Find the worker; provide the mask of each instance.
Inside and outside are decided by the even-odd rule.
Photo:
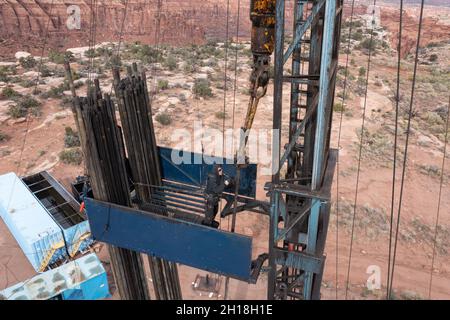
[[[207,183],[205,191],[206,199],[206,207],[205,218],[202,223],[204,225],[210,226],[215,228],[219,228],[219,223],[214,220],[218,212],[218,208],[220,199],[222,194],[226,188],[233,185],[233,179],[229,177],[225,177],[222,167],[216,164],[213,169],[208,175],[207,179]]]

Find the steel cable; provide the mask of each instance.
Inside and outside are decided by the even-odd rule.
[[[375,12],[376,0],[374,0],[373,4],[372,21],[372,25],[369,46],[367,69],[364,100],[363,113],[362,123],[360,135],[359,150],[358,163],[354,203],[352,223],[351,232],[351,236],[349,254],[346,282],[345,299],[347,300],[348,296],[351,266],[352,256],[354,237],[357,207],[359,186],[360,179],[361,165],[363,146],[365,126],[367,103],[368,89],[370,70],[372,54],[373,40],[375,24],[374,15],[375,17]]]
[[[420,43],[421,37],[423,17],[424,5],[424,0],[421,1],[421,2],[417,40],[415,55],[414,70],[413,72],[412,87],[409,108],[408,117],[408,121],[406,133],[406,139],[404,153],[402,173],[399,201],[396,230],[395,237],[393,258],[392,259],[392,266],[389,287],[388,299],[392,299],[392,293],[393,281],[395,273],[395,264],[397,252],[398,239],[400,222],[402,205],[403,204],[404,186],[406,175],[406,171],[408,156],[408,152],[410,135],[412,115],[412,110],[414,102],[416,80],[419,58]]]
[[[336,168],[336,196],[337,194],[336,203],[336,279],[335,277],[336,285],[335,283],[336,289],[335,297],[338,301],[338,277],[339,267],[338,269],[339,261],[339,198],[339,186],[340,164],[340,160],[341,138],[343,118],[345,106],[346,98],[347,87],[348,73],[349,60],[351,41],[353,28],[354,8],[355,0],[352,0],[351,9],[350,25],[349,30],[347,46],[346,60],[344,80],[342,102],[342,108],[340,114],[339,126],[338,139],[338,150]]]
[[[398,134],[399,105],[400,99],[400,88],[401,56],[402,40],[403,18],[403,0],[401,0],[400,3],[399,33],[398,41],[399,41],[397,49],[398,53],[397,76],[397,84],[395,100],[396,100],[395,111],[395,131],[394,146],[393,173],[392,186],[391,205],[390,220],[389,243],[388,272],[387,279],[387,283],[386,287],[387,293],[386,297],[389,299],[389,287],[391,271],[392,240],[392,236],[394,220],[395,191],[396,182],[396,178],[397,156]]]

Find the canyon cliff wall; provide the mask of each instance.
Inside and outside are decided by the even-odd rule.
[[[211,39],[222,41],[226,40],[227,0],[128,0],[126,19],[124,20],[126,0],[0,0],[0,57],[9,58],[18,50],[28,51],[39,56],[45,43],[46,48],[59,49],[89,45],[92,9],[96,9],[96,43],[107,41],[118,41],[123,22],[123,37],[125,41],[139,41],[153,45],[158,35],[160,43],[176,45],[199,44]],[[251,25],[249,17],[250,0],[241,0],[239,9],[237,1],[229,1],[229,39],[236,36],[239,13],[239,38],[249,39]],[[450,38],[450,26],[438,24],[436,19],[428,17],[424,20],[423,46],[430,42],[436,42]],[[381,8],[381,24],[393,33],[392,43],[395,47],[398,30],[398,9],[390,6]],[[418,19],[407,14],[405,18],[404,44],[402,51],[405,56],[414,46]],[[74,5],[80,7],[80,29],[71,29],[66,26],[70,16],[69,9]],[[292,1],[286,1],[286,22],[288,29],[292,29]],[[364,14],[367,10],[367,6],[357,0],[355,15]],[[344,8],[346,18],[350,13],[350,8],[348,4]]]
[[[89,44],[92,7],[97,10],[97,20],[96,41],[118,41],[125,11],[125,1],[115,0],[110,1],[98,0],[96,7],[91,5],[91,0],[0,0],[0,36],[1,54],[5,55],[6,51],[16,50],[19,44],[21,50],[28,50],[34,52],[41,47],[48,27],[48,47],[66,47],[83,46]],[[183,0],[129,0],[126,17],[123,29],[123,36],[126,41],[141,41],[145,43],[154,43],[157,33],[161,43],[181,45],[195,43],[201,43],[211,38],[225,40],[226,30],[227,2],[206,0],[201,1]],[[240,11],[240,37],[248,37],[250,33],[249,8],[249,0],[242,0]],[[81,25],[79,29],[70,30],[66,24],[69,17],[68,8],[74,4],[80,8]],[[238,9],[236,1],[230,1],[229,22],[229,37],[236,36],[237,18]],[[160,16],[158,29],[158,15]]]

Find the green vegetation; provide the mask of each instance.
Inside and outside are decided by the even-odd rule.
[[[6,82],[6,83],[10,81],[11,79],[9,75],[10,75],[10,69],[8,67],[2,66],[0,68],[0,81],[2,82]]]
[[[81,145],[79,136],[77,132],[75,131],[70,127],[66,127],[65,129],[65,133],[64,142],[66,148],[80,147]]]
[[[21,96],[21,94],[12,88],[10,87],[4,87],[0,95],[0,99],[15,99]]]
[[[382,127],[374,131],[373,131],[367,129],[364,131],[363,142],[362,158],[365,160],[370,161],[370,163],[376,166],[390,166],[393,159],[393,144],[392,137],[388,135],[388,128]],[[358,136],[360,139],[361,134],[358,129]],[[359,141],[357,144],[359,148]]]
[[[105,68],[109,69],[121,67],[122,65],[122,61],[120,57],[121,56],[114,55],[109,57],[108,57],[107,61],[105,65]],[[102,74],[102,71],[100,71],[99,74]]]
[[[351,23],[350,21],[346,21],[342,23],[342,28],[350,28],[351,25],[354,28],[361,28],[363,26],[363,22],[359,20],[355,20]]]
[[[0,143],[5,141],[9,140],[10,137],[6,134],[0,131]]]
[[[363,38],[363,34],[361,30],[357,30],[352,33],[351,38],[352,40],[361,41]]]
[[[27,69],[31,69],[35,67],[37,63],[34,57],[30,56],[26,58],[20,58],[19,62],[23,68]]]
[[[370,50],[373,52],[375,52],[378,46],[378,42],[375,38],[371,39],[372,38],[367,38],[362,41],[361,40],[360,46],[364,49]]]
[[[356,211],[359,217],[355,223],[354,227],[358,232],[358,236],[364,236],[371,240],[379,239],[381,235],[389,236],[389,221],[385,210],[380,207],[373,207],[368,204],[356,206]],[[349,201],[342,200],[340,203],[339,229],[340,227],[345,233],[350,234],[352,229],[353,221],[353,214],[355,211],[355,205]],[[331,213],[331,219],[335,221],[330,221],[331,226],[335,226],[336,210],[335,206],[332,206]]]
[[[162,79],[158,80],[158,90],[160,91],[167,90],[169,88],[169,84],[168,80],[167,80]]]
[[[41,103],[32,97],[30,96],[25,96],[20,98],[16,105],[13,105],[9,107],[8,111],[8,115],[15,119],[25,117],[29,112],[33,115],[35,116],[39,116],[40,114],[40,109]]]
[[[162,112],[156,116],[156,121],[157,121],[161,124],[165,126],[170,125],[172,123],[172,119],[170,115],[166,112]]]
[[[96,50],[92,48],[89,49],[84,52],[84,56],[90,59],[95,58],[100,56]]]
[[[226,112],[220,111],[219,111],[215,113],[215,117],[218,119],[222,120],[227,118],[227,116]]]
[[[359,76],[361,76],[361,77],[366,75],[366,68],[362,66],[359,68]]]
[[[171,71],[173,71],[177,69],[178,67],[177,60],[173,55],[169,55],[165,61],[164,64],[165,67]]]
[[[333,112],[337,112],[340,113],[345,111],[346,110],[345,106],[341,103],[335,103],[334,106],[333,110],[335,111]]]
[[[419,165],[419,171],[423,174],[431,177],[440,178],[442,172],[440,167],[435,165]]]
[[[25,88],[30,88],[36,85],[36,81],[30,80],[24,80],[19,83],[20,85],[21,86]]]
[[[46,99],[52,98],[55,99],[60,99],[64,97],[64,91],[66,91],[70,90],[70,87],[68,81],[64,81],[64,82],[59,85],[60,86],[54,87],[52,86],[48,91],[41,94],[41,98]],[[76,89],[80,88],[84,84],[80,81],[74,83],[75,89]]]
[[[53,75],[53,73],[48,66],[44,64],[45,65],[42,65],[39,71],[40,71],[42,77],[44,78],[49,77]]]
[[[61,103],[61,107],[65,108],[72,105],[73,101],[73,98],[70,96],[64,96],[62,99]]]
[[[194,94],[198,97],[204,97],[202,98],[212,97],[213,95],[209,80],[205,79],[196,79],[194,85],[193,90]]]
[[[153,63],[161,61],[162,55],[161,49],[152,47],[148,45],[143,45],[138,42],[135,43],[130,45],[127,45],[127,53],[129,53],[131,58],[137,59],[143,62],[144,63]]]
[[[57,87],[51,87],[48,91],[41,94],[41,98],[45,99],[54,98],[56,99],[61,98],[63,97],[63,93],[65,90],[65,88],[61,85]]]
[[[73,59],[74,57],[72,52],[68,51],[64,52],[60,52],[52,50],[49,54],[49,61],[50,61],[57,64],[63,64],[67,61],[73,61]]]
[[[82,152],[80,148],[70,148],[72,149],[67,149],[62,151],[59,155],[60,159],[64,164],[73,165],[79,165],[82,163],[83,157]]]

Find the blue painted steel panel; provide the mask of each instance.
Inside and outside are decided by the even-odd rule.
[[[38,271],[43,261],[50,252],[53,246],[64,241],[63,235],[60,228],[48,214],[44,207],[43,207],[17,175],[13,173],[9,173],[4,175],[0,176],[0,215],[28,259],[36,271]],[[65,248],[56,250],[49,263],[54,263],[60,260],[68,257]]]
[[[106,271],[98,258],[95,254],[90,254],[54,269],[38,275],[33,278],[15,285],[0,292],[0,300],[49,300],[61,295],[64,300],[95,300],[104,299],[110,297]]]
[[[229,159],[216,157],[211,157],[207,164],[201,154],[173,149],[161,147],[159,149],[161,163],[162,177],[165,179],[187,184],[198,186],[205,186],[208,173],[212,171],[214,163],[221,164],[224,170],[224,173],[231,177],[236,177],[236,167],[233,161]],[[239,195],[255,198],[256,194],[257,164],[251,164],[241,170]],[[172,160],[172,154],[177,158],[187,157],[186,163],[174,164]],[[230,187],[224,191],[234,193],[234,187]]]
[[[195,224],[128,208],[97,201],[92,199],[86,199],[86,209],[94,239],[120,247],[144,253],[171,261],[246,281],[250,280],[252,248],[252,239],[249,237],[218,230]]]

